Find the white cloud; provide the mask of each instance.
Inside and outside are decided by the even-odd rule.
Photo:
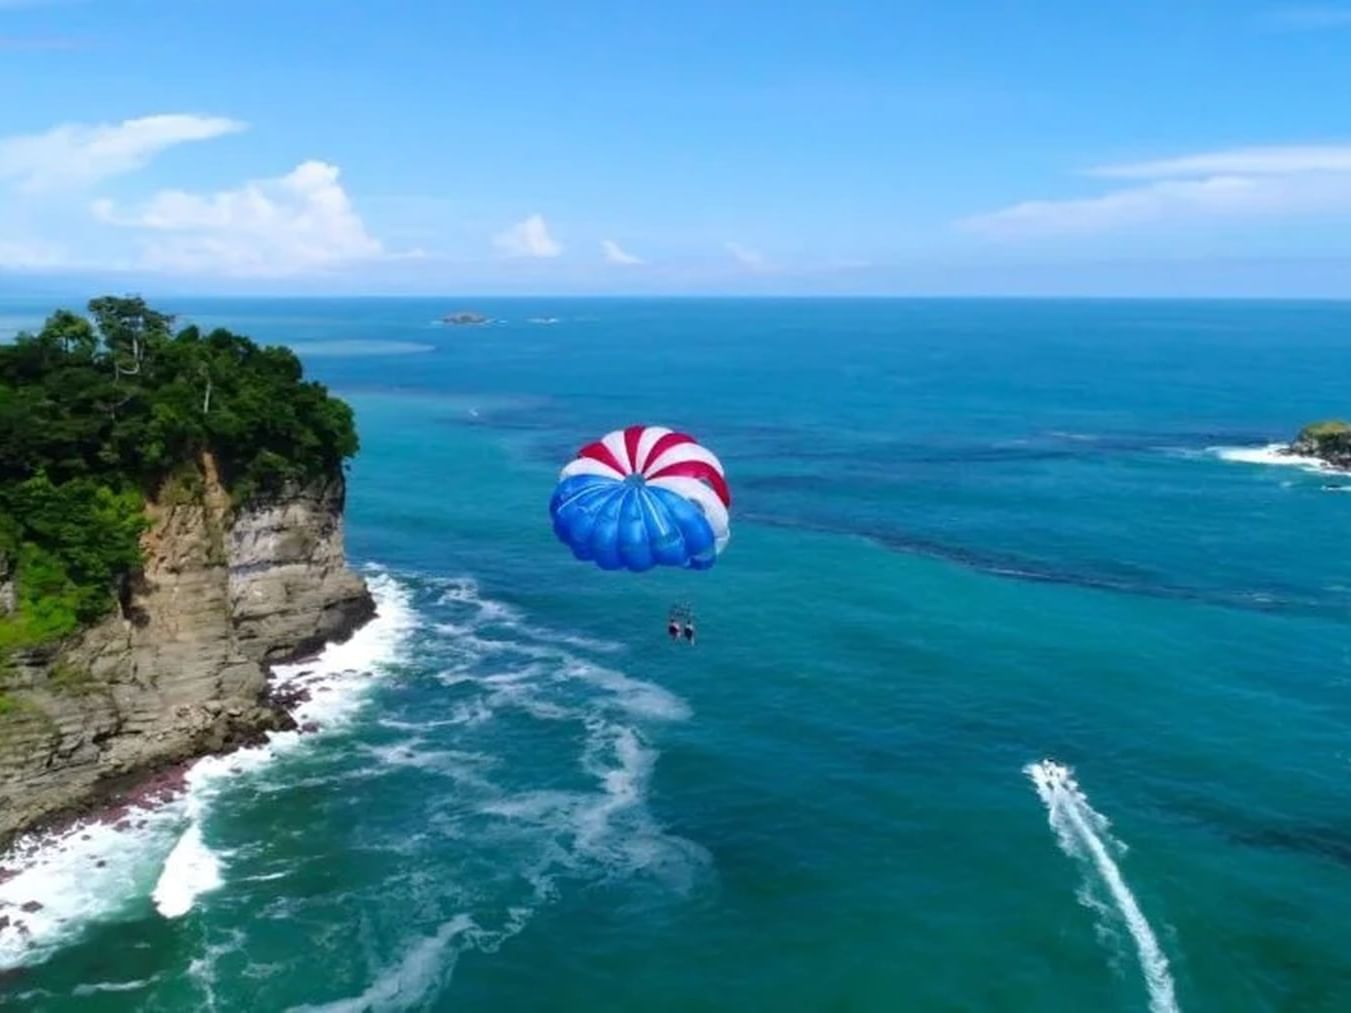
[[[606,238],[601,244],[605,259],[607,263],[619,265],[642,265],[643,260],[627,252],[614,241]]]
[[[1138,179],[1154,179],[1235,174],[1248,175],[1283,175],[1295,173],[1351,172],[1351,145],[1327,145],[1323,146],[1277,146],[1242,148],[1159,160],[1103,166],[1090,170],[1090,175],[1107,178]]]
[[[308,273],[351,262],[387,257],[381,243],[369,234],[340,183],[338,167],[319,161],[305,161],[284,177],[245,183],[240,188],[204,195],[175,190],[162,191],[140,206],[123,212],[107,199],[93,202],[93,214],[103,222],[147,233],[141,266],[154,270],[236,276],[272,277]]]
[[[492,241],[495,247],[510,256],[541,258],[550,258],[560,256],[563,247],[550,235],[545,219],[538,213],[532,215],[495,236]]]
[[[976,215],[957,222],[960,229],[993,238],[1012,239],[1099,233],[1161,225],[1175,228],[1219,221],[1250,221],[1351,214],[1351,146],[1290,146],[1243,148],[1160,160],[1105,166],[1091,171],[1094,176],[1139,182],[1088,197],[1024,201],[990,213]]]
[[[741,264],[746,267],[758,270],[763,269],[768,265],[762,254],[739,243],[730,241],[725,244],[726,250]]]
[[[213,138],[245,129],[245,124],[226,118],[179,114],[165,114],[126,120],[117,124],[84,125],[68,124],[55,127],[43,133],[0,138],[0,181],[9,180],[27,192],[84,186],[143,167],[158,153],[177,144]]]

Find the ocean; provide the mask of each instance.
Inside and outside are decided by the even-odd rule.
[[[1351,558],[1346,551],[1351,480],[1266,450],[1310,420],[1351,413],[1351,304],[1250,302],[818,300],[170,300],[161,308],[297,349],[308,370],[355,406],[363,446],[349,473],[348,550],[378,598],[379,617],[350,641],[277,676],[313,689],[301,716],[321,729],[197,766],[185,796],[121,829],[89,826],[0,859],[24,871],[0,886],[0,902],[41,901],[22,934],[0,929],[0,1006],[47,1011],[675,1010],[872,1011],[1343,1011],[1351,1009],[1351,744]],[[608,573],[575,561],[551,531],[546,504],[559,469],[584,442],[635,422],[683,428],[721,456],[733,491],[731,545],[709,572]],[[667,609],[690,601],[700,628],[693,648],[665,639]],[[47,303],[13,300],[0,305],[0,330],[37,322]],[[495,318],[484,327],[444,327],[440,316],[467,307]]]

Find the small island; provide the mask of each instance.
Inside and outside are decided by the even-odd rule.
[[[1307,425],[1300,431],[1295,440],[1281,451],[1285,455],[1315,459],[1330,467],[1351,472],[1351,423],[1340,420],[1325,420]]]
[[[476,312],[462,311],[447,314],[442,318],[442,322],[448,325],[461,326],[481,325],[489,322],[489,317]]]

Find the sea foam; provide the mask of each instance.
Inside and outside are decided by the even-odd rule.
[[[1223,460],[1232,462],[1272,466],[1293,467],[1312,472],[1328,472],[1337,470],[1318,458],[1285,453],[1286,445],[1277,442],[1260,447],[1212,447],[1207,450]]]
[[[90,925],[126,914],[149,899],[161,915],[174,919],[189,913],[199,898],[224,883],[228,856],[220,856],[210,845],[209,823],[214,799],[229,780],[256,770],[351,720],[369,692],[370,675],[397,658],[416,620],[405,588],[389,575],[377,572],[369,580],[378,615],[343,644],[330,645],[311,663],[276,667],[276,684],[310,691],[291,712],[300,727],[319,728],[318,736],[295,731],[271,733],[265,744],[199,760],[187,771],[183,796],[127,811],[115,824],[87,820],[57,834],[30,835],[19,840],[0,859],[0,867],[18,872],[0,885],[0,912],[10,920],[0,931],[0,970],[40,961],[81,934]]]

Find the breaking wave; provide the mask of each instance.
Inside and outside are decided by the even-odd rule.
[[[620,670],[624,645],[534,624],[520,608],[485,596],[474,581],[373,572],[369,578],[379,615],[345,644],[331,646],[312,662],[278,667],[273,679],[295,698],[296,731],[272,734],[264,745],[200,760],[189,769],[177,799],[132,811],[114,825],[90,821],[58,836],[25,840],[0,862],[18,873],[0,885],[0,899],[23,918],[0,929],[0,968],[36,963],[111,921],[161,918],[188,931],[190,960],[144,985],[145,997],[190,987],[201,1009],[225,1008],[245,975],[260,1007],[329,1011],[399,1009],[435,1001],[465,952],[493,952],[528,927],[536,912],[573,884],[601,884],[680,897],[705,880],[713,862],[702,846],[666,832],[648,808],[659,725],[688,718],[691,708],[678,695]],[[306,1006],[266,993],[270,964],[256,962],[253,922],[224,930],[217,915],[255,907],[260,927],[280,916],[306,936],[308,950],[347,971],[315,982]],[[320,811],[307,811],[283,845],[236,827],[257,825],[255,805],[282,805],[303,794],[313,804],[355,802],[362,817],[335,825]],[[317,893],[287,888],[317,864],[346,861],[352,853],[389,857],[390,868]],[[349,935],[326,926],[383,923],[379,944],[351,952]],[[42,906],[30,912],[19,906],[38,897]],[[378,691],[380,707],[365,706]]]
[[[119,815],[115,823],[89,819],[59,833],[22,837],[0,860],[0,866],[15,873],[0,885],[0,912],[9,918],[0,924],[0,970],[43,960],[58,948],[75,940],[91,925],[129,914],[147,895],[163,917],[176,918],[188,913],[201,895],[223,885],[225,858],[211,847],[209,827],[215,797],[227,781],[270,764],[276,758],[322,738],[297,731],[274,732],[263,745],[198,760],[185,775],[183,794],[169,802],[145,804]],[[300,726],[322,731],[343,725],[360,709],[374,675],[396,659],[414,620],[406,590],[388,575],[377,574],[368,581],[377,604],[377,616],[344,644],[330,646],[310,665],[277,666],[275,683],[308,692],[291,712]]]
[[[1286,453],[1286,444],[1274,443],[1259,447],[1213,447],[1208,450],[1224,461],[1240,463],[1275,466],[1292,467],[1310,472],[1319,473],[1335,472],[1336,470],[1320,459]]]

